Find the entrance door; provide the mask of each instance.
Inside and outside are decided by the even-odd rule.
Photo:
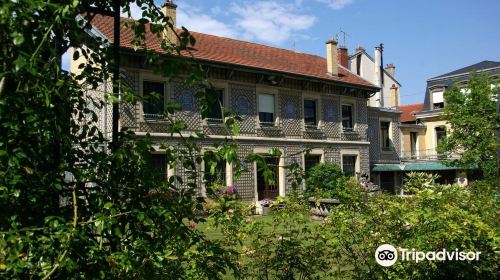
[[[394,172],[381,172],[380,175],[380,188],[381,186],[382,190],[387,191],[391,193],[395,193],[395,187],[394,176]]]
[[[279,159],[275,157],[266,157],[266,163],[268,167],[271,172],[270,176],[268,176],[268,180],[265,180],[264,171],[260,168],[257,169],[257,184],[258,200],[261,200],[265,198],[274,199],[279,195],[279,179],[278,172],[279,164]]]

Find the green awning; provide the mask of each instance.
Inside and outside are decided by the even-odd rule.
[[[442,163],[438,162],[409,162],[411,163],[397,164],[377,164],[373,165],[371,171],[374,172],[379,172],[400,171],[426,171],[449,170],[455,170],[460,168],[447,166]]]
[[[402,170],[407,171],[425,171],[444,170],[454,170],[458,169],[457,167],[453,167],[444,165],[443,163],[437,162],[418,162],[414,163],[406,163],[404,169]]]
[[[398,164],[376,164],[372,166],[372,172],[379,172],[396,171],[400,171],[402,170],[400,165]]]

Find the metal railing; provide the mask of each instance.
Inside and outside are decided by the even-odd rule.
[[[402,151],[401,156],[401,160],[403,161],[420,160],[427,160],[431,161],[440,160],[445,160],[454,159],[458,158],[458,155],[449,153],[439,153],[434,149],[423,149],[425,150],[406,151]]]

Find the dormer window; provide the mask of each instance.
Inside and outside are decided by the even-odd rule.
[[[432,93],[432,106],[433,110],[441,109],[444,108],[444,102],[443,91],[437,91]]]

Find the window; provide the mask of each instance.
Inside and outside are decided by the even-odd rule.
[[[441,91],[437,91],[439,92],[433,92],[432,95],[433,110],[440,109],[444,108],[444,103],[443,92]]]
[[[411,158],[414,159],[417,157],[417,145],[418,133],[416,132],[410,132],[410,144]]]
[[[317,124],[317,112],[316,101],[314,100],[304,100],[304,118],[305,126],[316,126]]]
[[[160,82],[156,82],[144,81],[143,84],[143,113],[145,119],[158,119],[163,117],[164,111],[164,96],[165,90],[164,83]]]
[[[211,100],[213,100],[213,103],[211,103],[208,109],[207,116],[207,121],[210,122],[222,122],[223,117],[222,116],[222,109],[224,106],[224,90],[222,89],[209,89],[211,90],[207,90],[207,96],[210,96]]]
[[[390,122],[386,122],[384,121],[380,123],[381,133],[381,146],[383,150],[389,150],[391,146],[390,131]]]
[[[352,105],[342,105],[342,122],[343,130],[346,131],[352,131],[353,129],[353,114]]]
[[[354,155],[343,155],[342,158],[342,168],[344,175],[350,177],[355,176],[356,158],[358,157]]]
[[[437,127],[435,128],[436,138],[436,148],[446,137],[446,128],[444,127]],[[442,155],[438,154],[438,159],[442,159],[446,158],[446,155]]]
[[[309,154],[304,156],[304,171],[307,172],[312,168],[317,165],[321,162],[321,155],[313,155]]]
[[[446,128],[444,127],[437,127],[435,128],[436,136],[436,143],[438,146],[445,137],[446,139]]]
[[[274,125],[274,114],[275,104],[274,95],[268,94],[259,94],[258,98],[259,106],[259,120],[262,126],[263,125]]]
[[[153,169],[155,174],[159,176],[167,177],[167,162],[166,155],[164,154],[152,154],[150,164]]]
[[[225,185],[226,175],[226,161],[224,160],[220,160],[222,161],[217,162],[213,174],[211,174],[211,165],[207,163],[204,164],[204,177],[206,186],[211,186],[217,183],[223,185]]]

